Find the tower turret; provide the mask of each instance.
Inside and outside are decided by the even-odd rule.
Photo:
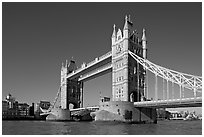
[[[77,69],[74,59],[73,61],[73,56],[69,63],[67,67],[67,68],[68,73],[72,73],[75,69],[76,71],[76,67]]]
[[[65,68],[68,68],[68,62],[66,58]]]
[[[64,65],[62,61],[61,73],[61,77],[63,75],[64,71]]]
[[[123,30],[123,32],[124,38],[128,38],[129,36],[129,31],[128,22],[128,18],[126,14],[124,27]]]
[[[146,38],[145,29],[143,28],[142,40],[143,54],[143,58],[146,59],[147,52],[147,48],[146,45],[147,47],[147,42]]]
[[[65,69],[64,68],[64,63],[62,61],[62,65],[61,70]]]
[[[128,19],[127,15],[126,14],[125,21],[125,22],[123,30],[123,34],[124,38],[129,38],[131,29],[132,29],[133,24],[130,20],[130,14]]]
[[[67,70],[66,65],[65,67],[63,62],[62,61],[61,74],[61,87],[65,82],[66,84],[66,78]]]
[[[112,41],[112,45],[114,45],[116,40],[116,30],[115,29],[116,25],[114,23],[113,28]]]

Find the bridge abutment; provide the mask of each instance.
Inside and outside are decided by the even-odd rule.
[[[51,121],[67,121],[71,120],[70,115],[70,110],[68,109],[54,108],[53,108],[49,115],[46,117],[46,120]]]
[[[157,123],[156,113],[156,109],[154,108],[135,107],[133,103],[132,102],[124,101],[112,101],[108,102],[101,102],[99,109],[99,111],[95,112],[95,121],[118,121],[130,123]]]

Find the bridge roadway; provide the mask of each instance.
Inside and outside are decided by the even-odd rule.
[[[94,78],[100,75],[103,75],[112,71],[112,53],[111,51],[99,57],[95,58],[96,59],[88,63],[83,65],[79,68],[71,73],[67,75],[67,78],[72,80],[73,79],[80,78],[77,80],[82,81],[86,81],[90,79]]]
[[[142,107],[159,108],[171,108],[188,107],[202,107],[202,97],[197,97],[195,98],[187,98],[177,99],[161,100],[148,101],[138,102],[134,102],[134,106],[137,107]],[[94,106],[96,107],[88,107],[84,108],[70,109],[70,110],[72,114],[78,113],[78,111],[86,109],[92,110],[94,111],[99,110],[99,106]],[[47,110],[42,110],[42,109],[40,110],[44,113],[39,114],[42,115],[47,115],[51,112]]]
[[[144,107],[159,108],[163,108],[161,107],[167,108],[171,108],[188,107],[202,107],[202,97],[198,97],[194,98],[189,98],[175,99],[163,100],[151,101],[135,102],[134,101],[134,106],[137,107]],[[100,108],[97,106],[93,107],[80,108],[74,109],[70,109],[70,111],[77,111],[85,109],[94,109],[96,110]]]
[[[187,107],[202,107],[202,97],[198,97],[194,98],[188,98],[176,99],[162,100],[148,101],[138,102],[134,102],[134,106],[137,107],[144,107],[159,108],[163,108],[161,107],[168,108],[172,108]]]

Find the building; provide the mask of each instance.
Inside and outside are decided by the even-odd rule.
[[[36,104],[34,107],[34,113],[35,119],[43,119],[47,118],[43,116],[40,116],[41,113],[44,113],[42,112],[48,110],[51,105],[49,101],[39,101],[41,102],[37,103]]]
[[[8,110],[9,106],[7,101],[2,101],[2,117],[3,119],[7,118]]]
[[[18,105],[19,117],[25,117],[29,116],[29,105],[26,103],[19,103]]]
[[[47,109],[45,110],[49,109],[50,105],[51,105],[49,101],[40,101],[40,102],[39,106],[43,109]]]
[[[165,111],[167,110],[164,108],[158,108],[157,111],[157,119],[170,119],[170,115],[171,115],[169,111]]]
[[[18,103],[18,101],[16,101],[14,97],[13,98],[11,94],[8,94],[5,99],[5,100],[2,101],[2,117],[3,121],[4,119],[6,120],[13,119],[17,120],[15,119],[31,119],[35,117],[33,117],[34,115],[34,103],[32,103],[32,106],[30,106],[26,103]]]
[[[33,105],[29,107],[29,116],[34,116],[34,103],[31,104]]]
[[[13,98],[11,94],[8,94],[5,99],[5,100],[2,101],[2,118],[5,119],[10,119],[17,118],[19,114],[18,109],[18,101],[16,101],[14,97]]]
[[[110,97],[103,97],[102,99],[101,97],[101,102],[107,102],[111,100]]]

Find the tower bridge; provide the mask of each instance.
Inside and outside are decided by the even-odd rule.
[[[62,64],[61,75],[61,84],[54,103],[54,106],[57,100],[60,100],[60,109],[64,110],[75,111],[80,108],[83,109],[83,83],[89,80],[108,73],[112,72],[112,98],[110,102],[100,102],[99,106],[99,110],[104,110],[110,113],[111,117],[104,117],[105,114],[96,114],[97,118],[94,120],[125,120],[138,121],[138,115],[141,115],[139,121],[150,121],[155,120],[155,108],[164,107],[202,107],[202,77],[183,73],[168,69],[155,64],[147,60],[147,42],[145,29],[143,29],[141,38],[139,38],[138,32],[133,29],[133,24],[128,16],[126,16],[123,31],[119,28],[116,33],[116,26],[114,25],[111,39],[112,43],[111,48],[112,50],[88,63],[83,63],[80,68],[77,68],[74,60],[72,60],[68,63]],[[154,91],[149,91],[148,82],[147,78],[149,73],[152,73],[155,77],[155,84]],[[189,90],[193,93],[191,98],[183,98],[182,94],[185,93],[184,88]],[[154,92],[155,96],[153,100],[148,100],[148,92]],[[162,93],[159,93],[158,84],[163,84]],[[69,106],[70,102],[74,105],[74,109],[70,110]],[[178,85],[179,89],[173,90],[174,84]],[[170,100],[170,96],[175,94],[179,94]],[[159,83],[158,77],[162,78],[163,82]],[[159,99],[158,95],[162,95],[164,99]],[[170,82],[172,86],[171,94],[170,93]],[[166,90],[165,92],[164,86],[166,86]],[[167,84],[164,84],[165,80]]]

